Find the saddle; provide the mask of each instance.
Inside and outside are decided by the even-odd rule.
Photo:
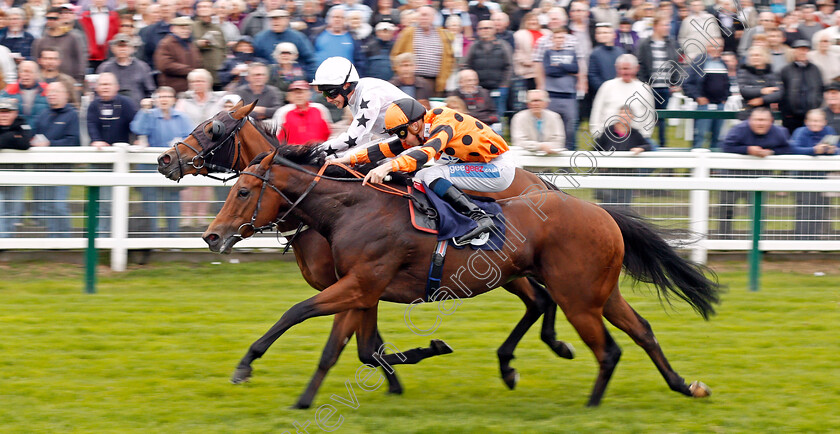
[[[425,186],[419,183],[415,183],[412,185],[408,185],[408,192],[413,198],[409,203],[409,210],[411,222],[414,228],[419,231],[438,235],[439,215],[427,196]]]

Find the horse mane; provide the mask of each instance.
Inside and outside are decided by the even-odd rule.
[[[277,133],[279,128],[277,125],[272,122],[259,121],[252,119],[252,123],[259,133],[275,148],[281,145],[277,137]]]

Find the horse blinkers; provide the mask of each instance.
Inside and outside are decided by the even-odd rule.
[[[226,134],[226,127],[223,122],[217,120],[213,120],[211,124],[209,124],[209,136],[210,140],[216,142],[222,139]]]

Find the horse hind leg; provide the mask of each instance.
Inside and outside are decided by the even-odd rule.
[[[604,316],[612,324],[626,333],[633,339],[635,343],[645,350],[667,383],[671,390],[681,393],[687,396],[704,397],[711,392],[705,384],[698,382],[690,387],[685,383],[684,379],[673,370],[665,356],[656,338],[648,321],[639,315],[627,302],[616,288],[607,301],[604,308]]]
[[[548,345],[550,349],[560,357],[568,359],[573,359],[575,355],[574,347],[570,343],[556,339],[557,334],[555,329],[557,304],[551,298],[543,286],[538,283],[534,278],[528,279],[535,291],[535,300],[543,313],[543,321],[541,331],[541,340]]]

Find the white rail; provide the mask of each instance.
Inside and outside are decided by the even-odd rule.
[[[632,155],[623,151],[602,155],[597,152],[566,152],[558,156],[535,156],[520,150],[513,150],[519,165],[542,174],[561,188],[574,193],[571,189],[627,189],[689,191],[688,218],[690,229],[699,234],[709,234],[710,191],[740,191],[840,193],[840,179],[802,179],[778,177],[728,178],[713,173],[722,170],[751,170],[789,173],[795,171],[804,173],[840,171],[840,156],[773,156],[761,159],[753,157],[696,150],[690,152],[660,151]],[[221,182],[200,176],[189,176],[177,184],[156,173],[134,173],[129,170],[134,164],[154,164],[162,148],[142,149],[124,145],[98,150],[89,147],[73,148],[34,148],[27,151],[0,150],[0,186],[72,185],[77,186],[114,186],[111,207],[111,236],[96,239],[96,247],[111,250],[111,267],[118,271],[125,269],[128,250],[160,248],[203,249],[206,245],[197,237],[186,238],[128,237],[129,188],[141,186],[167,187],[206,186],[221,186]],[[79,238],[0,238],[0,250],[17,249],[83,249],[87,240]],[[762,240],[759,245],[761,250],[822,251],[840,251],[840,239],[814,240]],[[693,246],[692,257],[698,261],[706,261],[707,250],[748,250],[751,244],[749,239],[733,240],[702,239]],[[26,170],[8,170],[10,164],[38,165],[63,164],[80,165],[90,163],[113,165],[113,172],[92,172],[81,169],[67,169],[62,171]],[[641,176],[599,176],[596,171],[603,168],[618,169],[677,169],[683,172],[680,176],[645,175]],[[252,238],[239,244],[242,248],[278,248],[278,241],[272,236]]]

